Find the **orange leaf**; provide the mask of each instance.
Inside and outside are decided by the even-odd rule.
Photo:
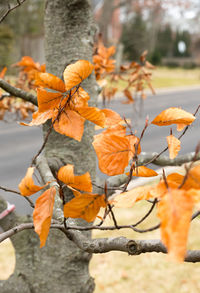
[[[78,189],[82,191],[88,192],[92,192],[92,185],[91,178],[89,172],[86,173],[82,175],[76,176],[74,174],[74,166],[69,164],[60,168],[57,175],[58,179],[67,185],[68,185],[74,188]]]
[[[134,100],[131,93],[128,89],[126,89],[123,91],[125,95],[128,99],[128,103],[133,103],[134,101]]]
[[[121,116],[116,112],[112,110],[108,109],[102,109],[101,112],[103,112],[105,116],[105,127],[109,127],[117,124],[121,122],[122,120]]]
[[[122,125],[115,125],[117,126],[110,127],[108,128],[100,134],[99,133],[99,137],[100,135],[104,135],[108,134],[108,135],[112,134],[116,134],[114,135],[125,137],[126,133],[126,127]]]
[[[77,107],[88,107],[88,101],[90,98],[89,94],[82,88],[80,86],[77,91],[77,89],[73,91],[71,91],[72,95],[73,95],[72,100],[72,106]]]
[[[105,116],[103,112],[99,109],[95,107],[76,107],[75,110],[80,115],[86,119],[102,127],[106,126],[105,125]]]
[[[58,105],[60,101],[63,96],[63,94],[61,93],[49,92],[42,88],[38,88],[37,91],[38,109],[39,112],[43,112],[47,111],[51,109],[53,109]]]
[[[64,71],[64,75],[63,73],[65,84],[65,90],[69,90],[73,88],[75,86],[79,84],[91,74],[94,68],[94,67],[89,61],[85,60],[80,60],[75,63],[67,66],[65,70]]]
[[[110,46],[112,47],[107,48],[107,58],[108,58],[113,55],[114,55],[116,50],[115,46]]]
[[[41,186],[43,187],[35,185],[33,180],[32,177],[34,171],[34,167],[29,167],[25,176],[21,181],[19,185],[18,185],[20,192],[22,196],[29,196],[37,192],[45,187],[47,185]]]
[[[180,150],[180,144],[181,144],[180,140],[175,137],[172,135],[168,136],[167,135],[167,140],[169,152],[169,155],[170,159],[174,159],[178,154],[178,153]]]
[[[195,117],[190,113],[183,110],[179,108],[175,108],[169,108],[161,112],[151,123],[159,126],[175,124],[181,124],[190,125],[195,119]]]
[[[20,122],[20,125],[27,126],[35,126],[40,125],[44,123],[49,119],[52,118],[53,114],[53,111],[52,110],[48,110],[50,111],[42,112],[37,111],[33,113],[32,117],[32,121],[29,123]]]
[[[172,258],[178,261],[183,261],[186,253],[186,247],[188,235],[193,208],[193,202],[192,197],[188,196],[187,192],[184,190],[176,189],[172,189],[159,201],[158,206],[158,216],[161,221],[161,237],[163,242],[166,246],[169,254]]]
[[[65,85],[63,81],[61,79],[54,75],[49,73],[45,73],[37,72],[36,77],[35,84],[36,86],[40,86],[46,88],[52,89],[61,92],[65,92]]]
[[[139,143],[138,145],[139,141],[139,138],[137,137],[133,134],[132,135],[128,135],[125,137],[129,140],[130,144],[130,147],[132,152],[129,153],[129,159],[131,159],[135,153],[137,148],[137,154],[140,154],[141,152],[141,147]]]
[[[7,67],[4,67],[0,73],[0,78],[3,79],[7,70]]]
[[[132,172],[132,176],[143,177],[150,177],[157,176],[158,174],[157,172],[144,166],[139,166],[135,168]],[[126,174],[129,175],[129,172]]]
[[[181,131],[187,126],[185,124],[177,124],[177,131]]]
[[[54,126],[55,131],[56,131],[61,134],[63,134],[70,137],[75,139],[76,140],[81,141],[84,129],[84,123],[85,119],[79,115],[79,114],[74,111],[66,109],[60,116],[58,120],[55,120],[58,114],[58,111],[55,110],[54,112],[53,121],[55,121]]]
[[[33,59],[29,56],[26,56],[22,57],[22,59],[17,63],[14,65],[17,66],[26,67],[33,68],[37,69],[37,66]]]
[[[123,137],[111,134],[107,134],[105,135],[101,134],[99,135],[95,135],[93,145],[95,149],[99,162],[99,167],[102,172],[106,174],[111,176],[121,174],[123,173],[125,168],[128,164],[130,155],[132,153],[129,141],[126,137]]]
[[[106,195],[92,194],[82,194],[74,198],[69,202],[64,205],[64,216],[66,217],[77,218],[81,218],[87,221],[88,222],[93,222],[96,217],[101,207],[106,207],[105,196]]]
[[[115,196],[113,202],[112,200],[112,205],[113,203],[115,207],[124,208],[128,208],[133,207],[134,203],[140,200],[147,200],[151,198],[152,197],[150,191],[152,188],[152,186],[139,186],[129,191],[119,194]]]
[[[48,235],[51,223],[52,213],[53,215],[53,209],[56,192],[56,191],[55,187],[51,187],[51,188],[47,190],[36,200],[35,207],[33,214],[33,219],[35,230],[35,232],[39,235],[40,239],[40,247],[42,247],[45,245]]]
[[[195,189],[200,189],[200,165],[193,167],[189,172],[186,180],[181,189],[183,189],[188,190],[192,188]],[[181,185],[183,181],[184,177],[183,175],[177,173],[173,173],[167,176],[167,180],[170,181],[177,183],[175,184]]]

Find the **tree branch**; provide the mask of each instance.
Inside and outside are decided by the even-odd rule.
[[[183,164],[192,161],[196,160],[194,161],[200,160],[200,153],[198,153],[195,157],[195,152],[188,153],[184,155],[181,155],[172,160],[167,156],[161,156],[158,158],[154,160],[152,159],[158,155],[158,153],[144,153],[144,152],[139,155],[139,159],[138,161],[139,165],[143,165],[151,161],[151,163],[160,166],[179,166]]]
[[[84,236],[84,234],[79,231],[71,230],[69,232],[72,240],[79,248],[87,252],[92,253],[104,253],[112,251],[119,251],[126,252],[130,255],[138,255],[143,253],[152,252],[157,252],[168,253],[165,247],[160,240],[131,240],[124,237],[108,238],[89,239]],[[192,251],[188,251],[185,260],[187,262],[200,262],[200,250],[194,250]],[[74,222],[71,218],[69,222]]]
[[[51,229],[58,229],[62,231],[68,238],[70,234],[70,240],[72,241],[82,250],[89,253],[104,253],[112,251],[120,251],[128,253],[130,255],[139,255],[144,253],[157,252],[167,253],[166,247],[162,244],[160,240],[152,239],[154,240],[134,240],[128,239],[124,237],[108,238],[104,238],[90,239],[85,236],[82,232],[73,230],[67,231],[65,230],[64,226],[59,224],[54,223],[51,225]],[[5,232],[0,234],[0,242],[16,234],[17,233],[27,229],[34,229],[33,223],[24,223],[9,230]],[[185,262],[200,262],[200,250],[189,250],[185,258]],[[69,219],[71,226],[74,221],[71,219]]]
[[[18,0],[17,0],[17,4],[12,7],[11,8],[10,4],[7,5],[7,9],[5,10],[7,10],[0,19],[0,24],[2,22],[9,13],[18,7],[26,1],[27,0],[20,0],[22,1]]]
[[[11,85],[7,82],[4,80],[0,78],[0,87],[4,90],[12,95],[12,96],[19,97],[28,102],[32,103],[32,104],[37,106],[37,100],[36,96],[21,89],[15,87]]]
[[[21,192],[19,192],[15,190],[9,189],[2,186],[0,186],[0,190],[4,190],[2,191],[13,193],[21,196],[22,197],[20,193]],[[25,196],[23,196],[24,199],[28,201],[31,207],[34,208],[34,204],[31,199]]]

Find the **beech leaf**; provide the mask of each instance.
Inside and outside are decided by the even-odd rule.
[[[72,199],[72,200],[64,205],[64,216],[66,217],[77,218],[81,218],[87,221],[88,222],[93,222],[96,217],[101,207],[106,207],[105,196],[106,195],[92,194],[88,194],[84,193],[86,194],[81,194]]]
[[[19,185],[18,185],[20,192],[22,196],[29,196],[37,192],[45,187],[47,185],[41,186],[39,186],[35,185],[33,180],[32,177],[34,171],[34,167],[29,167],[25,176],[21,181]]]
[[[57,175],[58,179],[67,185],[85,192],[92,192],[92,185],[91,178],[89,172],[86,173],[82,175],[74,175],[74,166],[69,164],[60,168]]]
[[[150,191],[152,188],[152,186],[140,186],[126,192],[121,193],[115,196],[113,202],[112,200],[112,205],[113,203],[115,207],[124,208],[129,208],[133,207],[134,203],[140,200],[147,200],[151,198],[152,196],[150,192]]]
[[[55,187],[51,187],[51,188],[47,190],[36,200],[35,207],[33,214],[33,219],[35,231],[39,236],[40,238],[40,247],[41,247],[45,246],[46,240],[47,239],[51,223],[51,220],[53,212],[53,208],[55,199],[56,191]]]
[[[131,156],[132,152],[131,147],[129,141],[126,137],[118,136],[119,135],[110,134],[102,135],[104,134],[94,135],[94,140],[93,145],[95,149],[99,162],[99,167],[102,172],[106,174],[111,176],[120,174],[124,173],[124,170],[128,164],[130,156]]]
[[[147,166],[139,166],[135,168],[132,172],[132,176],[141,177],[150,177],[157,176],[158,174],[157,172],[151,169],[146,167]],[[125,174],[129,175],[129,171],[128,173]]]
[[[161,238],[163,242],[166,246],[170,257],[178,261],[183,261],[186,253],[186,247],[188,235],[193,208],[193,201],[191,196],[189,196],[185,190],[173,189],[168,191],[164,197],[159,201],[158,206],[158,216],[161,222]]]
[[[65,68],[63,76],[64,76],[65,88],[65,90],[69,90],[73,88],[75,86],[79,84],[91,74],[94,68],[94,64],[93,66],[89,61],[85,60],[80,60],[75,63],[70,65],[69,65]]]
[[[173,108],[169,108],[161,112],[151,123],[159,126],[175,124],[189,125],[195,120],[195,116],[194,116],[190,113],[183,110],[179,108],[171,107]]]
[[[181,144],[180,140],[175,137],[176,136],[171,135],[169,136],[167,136],[167,140],[169,152],[169,155],[170,159],[174,159],[178,154],[180,150],[180,144]]]
[[[35,85],[38,86],[55,90],[59,92],[65,92],[65,85],[63,81],[61,79],[54,75],[49,73],[45,73],[37,72],[35,78]]]
[[[73,138],[78,141],[82,141],[81,140],[84,130],[84,125],[85,119],[79,115],[79,114],[74,111],[67,109],[60,115],[60,116],[58,120],[56,120],[57,114],[58,116],[58,111],[55,110],[54,113],[53,120],[55,121],[53,126],[56,131],[61,134],[63,134],[72,138]]]

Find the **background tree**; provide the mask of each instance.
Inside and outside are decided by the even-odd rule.
[[[141,13],[137,13],[129,22],[125,24],[124,25],[121,38],[121,42],[123,43],[124,47],[124,54],[126,59],[131,60],[139,60],[139,58],[141,54],[147,47],[147,31],[146,24],[142,17]]]

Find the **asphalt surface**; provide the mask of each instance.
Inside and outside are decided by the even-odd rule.
[[[42,136],[41,129],[36,127],[29,127],[21,126],[15,122],[6,123],[0,120],[0,185],[12,189],[18,189],[17,187],[20,181],[24,176],[33,156],[34,156],[41,145],[42,141]],[[200,102],[200,88],[195,89],[179,90],[172,92],[159,93],[155,96],[149,96],[142,105],[138,100],[136,105],[121,104],[122,99],[113,100],[107,107],[117,111],[122,117],[132,119],[133,131],[137,131],[137,135],[139,136],[144,126],[145,118],[149,115],[149,121],[151,121],[163,110],[170,107],[180,107],[185,110],[194,113]],[[147,129],[141,144],[143,152],[160,152],[166,145],[166,136],[169,135],[169,131],[170,127],[161,127],[150,125]],[[200,112],[196,120],[182,139],[181,150],[181,154],[194,151],[197,144],[200,140]],[[18,212],[22,214],[31,213],[31,209],[26,201],[18,195],[6,192],[0,190],[0,195],[10,202],[15,204]],[[177,136],[176,128],[173,126],[173,133]],[[98,106],[101,107],[101,101]]]

